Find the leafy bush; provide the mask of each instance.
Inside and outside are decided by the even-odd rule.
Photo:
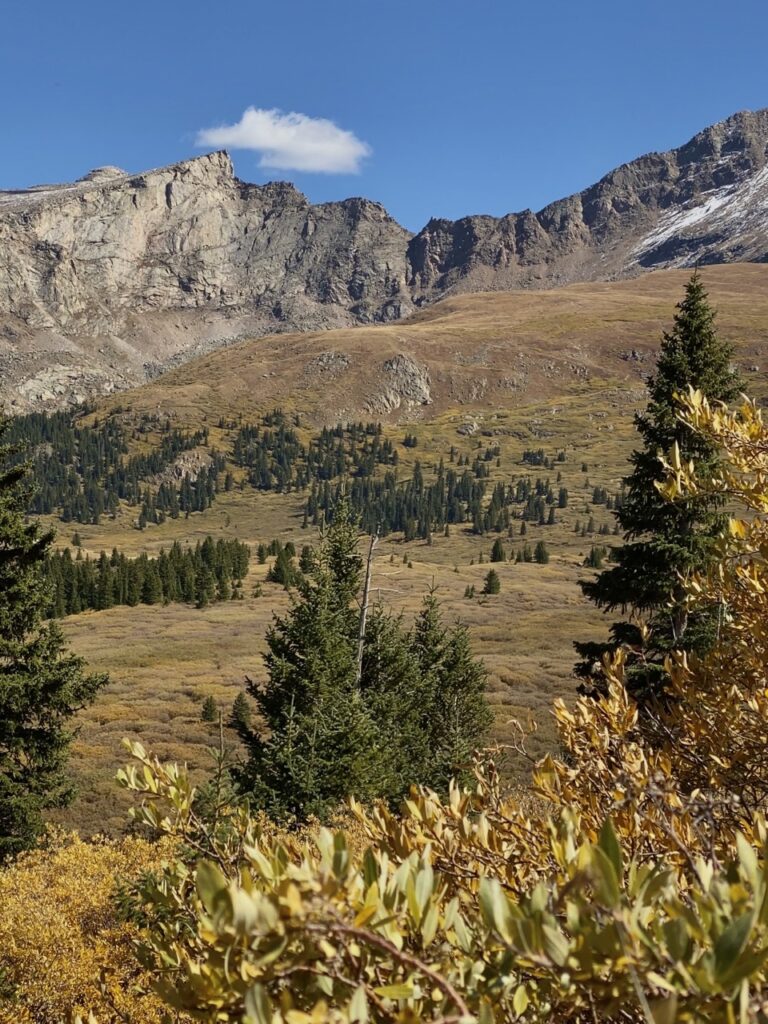
[[[733,521],[715,573],[687,581],[689,604],[719,600],[723,609],[718,649],[702,661],[681,653],[668,659],[669,693],[641,717],[624,684],[624,652],[604,664],[605,694],[554,706],[563,757],[546,757],[535,770],[536,810],[502,793],[493,764],[478,764],[472,788],[452,787],[447,800],[426,789],[414,789],[399,815],[382,806],[352,808],[369,845],[364,853],[350,845],[343,832],[320,831],[315,840],[268,837],[243,810],[220,817],[216,834],[199,826],[191,812],[193,793],[184,774],[132,747],[141,767],[122,774],[123,784],[144,797],[138,820],[194,848],[201,860],[174,865],[140,896],[150,915],[141,955],[155,969],[157,989],[172,1006],[205,1019],[286,1022],[328,1019],[336,1021],[763,1021],[768,1010],[768,830],[763,815],[768,791],[766,659],[768,655],[768,525],[765,521],[768,436],[755,405],[733,412],[714,410],[693,394],[685,421],[718,441],[724,452],[721,474],[706,485],[747,505],[746,519]],[[664,492],[669,500],[684,499],[702,485],[674,451]]]
[[[54,834],[43,848],[24,854],[11,866],[0,872],[0,899],[4,911],[0,917],[0,1021],[6,1024],[59,1024],[79,1014],[93,1013],[101,1024],[130,1020],[134,1024],[159,1024],[166,1019],[167,1010],[160,999],[148,990],[150,978],[135,956],[138,928],[123,918],[117,906],[118,878],[133,878],[158,869],[173,853],[172,845],[165,841],[159,844],[136,838],[85,843],[73,835]]]

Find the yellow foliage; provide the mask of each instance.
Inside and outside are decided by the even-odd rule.
[[[683,415],[693,428],[708,432],[724,449],[720,475],[705,484],[672,452],[665,490],[670,501],[707,486],[746,506],[745,516],[731,522],[715,573],[686,582],[689,601],[720,605],[720,631],[715,651],[703,662],[676,655],[669,660],[670,693],[641,715],[624,686],[622,654],[606,666],[607,694],[554,707],[563,756],[539,763],[533,780],[544,811],[538,816],[502,794],[492,766],[478,765],[476,787],[466,792],[453,787],[447,801],[432,792],[415,789],[401,812],[353,807],[369,846],[365,853],[350,849],[343,833],[320,832],[315,841],[277,836],[240,813],[215,837],[195,820],[189,783],[175,766],[160,764],[136,744],[132,749],[142,768],[123,773],[123,784],[144,797],[138,820],[195,846],[202,858],[194,868],[169,871],[160,887],[143,891],[147,905],[165,906],[170,897],[180,912],[174,921],[158,915],[144,937],[144,956],[158,968],[157,988],[170,1004],[203,1020],[296,1024],[328,1019],[341,1022],[494,1021],[766,1021],[768,1013],[768,839],[764,816],[768,794],[768,522],[768,437],[758,409],[748,403],[735,413],[713,409],[693,394]]]
[[[157,761],[139,743],[129,745],[136,764],[120,773],[121,785],[141,798],[134,819],[165,838],[158,847],[135,839],[88,846],[73,838],[23,858],[0,876],[4,912],[0,953],[8,995],[0,1006],[0,1020],[47,1023],[93,1012],[99,1021],[162,1022],[164,1009],[202,1021],[256,1024],[473,1024],[580,1024],[585,1021],[765,1023],[768,1018],[768,493],[768,435],[759,410],[748,401],[739,410],[712,409],[693,393],[682,412],[688,424],[719,442],[723,458],[716,478],[704,482],[672,452],[664,491],[671,502],[707,486],[744,507],[723,538],[715,572],[686,581],[688,601],[721,608],[717,646],[704,661],[676,655],[669,659],[670,691],[657,706],[639,711],[624,686],[622,654],[606,665],[607,693],[554,707],[562,754],[540,762],[533,777],[538,802],[524,804],[503,792],[492,764],[477,763],[475,785],[447,796],[415,788],[401,811],[354,806],[335,832],[316,827],[291,834],[232,802],[225,786],[208,795],[204,818],[186,770]],[[123,922],[114,908],[115,876],[133,879],[131,901],[144,923],[141,931]],[[155,996],[140,994],[150,980]]]
[[[47,846],[28,853],[0,873],[0,1021],[7,1024],[60,1024],[79,1014],[95,1013],[100,1023],[129,1020],[134,1024],[158,1024],[165,1019],[162,1002],[147,990],[147,977],[137,962],[133,943],[138,929],[121,921],[114,902],[118,878],[134,878],[146,871],[157,870],[174,849],[167,840],[158,845],[136,838],[86,843],[74,835],[55,834]]]

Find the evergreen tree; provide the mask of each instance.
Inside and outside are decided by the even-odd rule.
[[[420,714],[427,753],[420,775],[411,772],[408,781],[426,784],[440,792],[446,792],[451,778],[468,781],[468,769],[472,754],[481,745],[493,717],[485,695],[486,672],[482,663],[472,655],[468,630],[461,624],[447,630],[441,617],[440,606],[433,591],[425,598],[412,632],[411,646],[418,663],[420,678],[413,700],[418,709],[413,716]],[[410,745],[405,741],[406,755]],[[498,578],[495,570],[489,571]]]
[[[500,593],[501,585],[498,573],[493,569],[488,572],[485,578],[484,585],[482,593],[485,595],[494,595]]]
[[[545,542],[540,540],[537,543],[534,549],[533,556],[533,561],[540,564],[547,564],[551,558]]]
[[[472,657],[465,629],[445,630],[434,594],[429,594],[411,632],[404,631],[401,620],[376,607],[367,618],[359,679],[357,662],[361,616],[358,601],[362,577],[356,524],[342,500],[323,545],[307,563],[309,570],[298,578],[296,599],[287,617],[277,619],[267,638],[267,683],[261,686],[249,681],[247,687],[266,729],[254,729],[248,721],[235,723],[249,756],[235,778],[241,790],[278,817],[306,818],[309,814],[325,815],[347,797],[401,799],[412,783],[424,783],[445,791],[451,776],[461,774],[471,753],[481,740],[490,717],[483,691],[485,674],[481,664]]]
[[[238,728],[249,757],[235,775],[239,787],[278,817],[306,818],[310,814],[324,815],[351,794],[363,799],[373,795],[377,787],[378,754],[375,725],[357,687],[357,640],[360,610],[352,604],[360,586],[362,563],[357,551],[357,529],[344,502],[337,509],[326,541],[319,552],[310,573],[297,579],[297,598],[287,617],[277,618],[267,635],[267,682],[262,688],[249,679],[246,687],[269,731],[267,736],[254,728]]]
[[[203,702],[201,712],[201,720],[206,723],[213,723],[217,721],[219,713],[215,699],[212,695],[208,695]]]
[[[629,670],[629,678],[638,695],[657,692],[663,678],[663,656],[674,647],[703,653],[712,639],[713,615],[705,611],[691,618],[686,608],[681,577],[706,567],[713,553],[714,541],[725,524],[718,498],[698,495],[673,503],[662,498],[655,485],[664,477],[659,452],[669,452],[677,443],[683,460],[694,460],[699,476],[708,476],[717,466],[714,446],[682,424],[678,418],[677,396],[695,387],[712,402],[731,402],[739,392],[739,379],[731,368],[732,348],[716,335],[714,315],[698,273],[694,273],[677,308],[672,330],[664,334],[655,373],[648,383],[649,401],[645,412],[636,417],[636,426],[642,445],[631,456],[632,469],[616,515],[626,543],[614,553],[613,564],[595,579],[580,582],[585,595],[604,611],[630,612],[630,618],[612,624],[610,644],[576,643],[581,660],[575,670],[582,677],[598,675],[601,655],[623,643],[638,648],[642,640],[637,618],[643,618],[651,628],[651,645]]]
[[[66,804],[73,792],[66,770],[68,747],[73,734],[68,724],[77,711],[89,704],[106,681],[106,676],[85,674],[83,662],[67,652],[62,634],[55,624],[42,622],[51,598],[42,567],[53,536],[24,518],[30,502],[26,467],[10,464],[18,455],[7,448],[0,449],[0,859],[32,845],[43,828],[43,811]]]
[[[432,709],[430,744],[430,765],[423,780],[438,791],[445,791],[451,778],[466,782],[470,781],[471,758],[482,742],[493,720],[493,715],[485,695],[486,671],[482,663],[472,654],[469,631],[461,623],[447,634],[442,660],[437,675],[436,700]]]
[[[492,547],[490,555],[490,561],[498,563],[506,561],[506,555],[503,544],[500,538],[496,538]]]
[[[279,549],[275,560],[267,574],[267,581],[281,584],[287,589],[295,584],[297,576],[296,569],[294,565],[293,559],[287,547]]]
[[[394,801],[402,797],[414,781],[425,781],[432,754],[427,724],[435,701],[435,675],[423,671],[412,639],[403,628],[401,619],[377,607],[369,617],[366,630],[361,677],[361,692],[372,717],[377,725],[379,757],[376,796]]]
[[[229,724],[232,728],[249,730],[251,723],[251,711],[246,694],[240,691],[233,702],[231,711]]]
[[[214,574],[207,566],[204,565],[196,574],[195,579],[195,601],[196,607],[200,609],[205,608],[215,599],[216,587],[216,580]],[[146,600],[143,596],[142,600]]]

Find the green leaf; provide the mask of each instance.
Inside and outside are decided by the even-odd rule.
[[[377,995],[383,998],[395,1000],[412,998],[414,994],[414,990],[413,985],[405,983],[398,983],[379,987],[374,990]]]
[[[749,912],[742,915],[730,923],[717,939],[714,946],[714,968],[716,977],[718,978],[730,971],[747,944],[753,924],[753,913]]]
[[[507,898],[498,880],[494,878],[483,878],[480,883],[479,898],[481,912],[485,923],[494,930],[507,942],[511,942],[513,937],[511,915]]]
[[[570,950],[570,946],[568,941],[564,934],[558,929],[548,925],[544,925],[542,929],[544,949],[546,954],[557,966],[562,967],[566,965]]]
[[[600,832],[598,844],[601,850],[605,853],[612,865],[618,882],[623,878],[623,867],[621,847],[613,826],[611,819],[607,818],[604,823]]]
[[[354,992],[349,1004],[348,1013],[350,1021],[358,1022],[358,1024],[367,1024],[369,1016],[367,996],[364,986],[360,985]]]
[[[678,998],[677,992],[666,997],[654,1000],[649,1003],[654,1024],[674,1024],[677,1018]]]
[[[333,979],[326,975],[320,975],[316,980],[317,986],[323,994],[329,998],[333,996],[334,986]]]
[[[420,912],[422,914],[433,892],[434,886],[434,875],[432,867],[427,863],[420,868],[417,874],[415,884],[415,895]]]
[[[433,941],[437,930],[438,922],[438,908],[433,904],[428,909],[422,920],[421,927],[421,934],[422,948],[427,948]]]
[[[244,1005],[247,1024],[271,1024],[273,1014],[271,1002],[265,988],[260,984],[254,984],[245,995]]]
[[[754,891],[760,890],[762,875],[759,868],[758,859],[754,849],[742,833],[738,833],[736,837],[736,841],[739,859],[744,872],[748,879]]]
[[[200,861],[197,867],[196,876],[196,888],[199,896],[208,914],[213,914],[221,893],[226,890],[228,884],[226,878],[217,866],[207,861]]]
[[[597,894],[606,907],[613,908],[618,905],[620,898],[619,880],[612,862],[602,848],[598,846],[593,848],[593,854],[591,867],[593,883]]]
[[[239,888],[234,887],[228,890],[231,910],[231,923],[239,935],[247,935],[253,927],[258,917],[257,907],[252,897]]]
[[[675,918],[664,923],[663,932],[666,945],[673,960],[679,962],[686,959],[691,947],[691,941],[685,920],[681,918]]]
[[[520,985],[516,990],[513,997],[513,1010],[518,1017],[524,1014],[529,1004],[529,998],[525,985]]]

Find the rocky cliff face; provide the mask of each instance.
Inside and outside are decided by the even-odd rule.
[[[417,305],[446,293],[558,285],[575,281],[608,280],[631,276],[643,270],[737,261],[764,261],[768,259],[768,110],[741,113],[707,129],[677,150],[649,155],[615,169],[590,189],[549,205],[538,213],[529,210],[499,218],[477,216],[455,221],[433,220],[410,241],[408,286]]]
[[[313,206],[290,184],[249,185],[236,179],[227,154],[216,153],[139,175],[102,167],[76,183],[0,193],[0,398],[24,408],[126,387],[191,356],[253,335],[394,320],[448,293],[515,289],[633,276],[644,269],[739,260],[768,260],[768,110],[739,114],[703,132],[677,151],[643,157],[612,172],[594,187],[544,208],[501,217],[473,216],[457,221],[433,220],[414,238],[377,204],[361,198]]]
[[[300,326],[305,319],[352,321],[401,316],[401,291],[406,275],[405,249],[410,235],[392,220],[380,205],[362,199],[312,206],[291,184],[248,185],[235,178],[228,154],[220,152],[133,177],[114,168],[99,169],[73,185],[0,193],[0,309],[34,327],[72,331],[114,328],[126,313],[174,309],[267,310],[270,317]]]

